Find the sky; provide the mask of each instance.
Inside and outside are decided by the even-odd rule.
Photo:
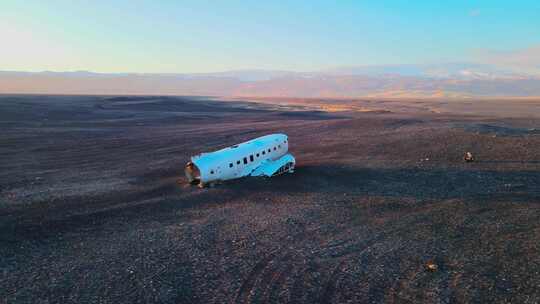
[[[247,69],[258,69],[312,71],[343,66],[444,63],[449,62],[500,62],[525,68],[531,64],[540,66],[540,1],[459,0],[447,1],[316,1],[224,1],[184,1],[162,0],[146,1],[128,0],[104,1],[100,0],[86,1],[67,0],[33,1],[0,0],[0,70],[27,71],[64,71],[85,70],[99,72],[179,73],[199,73]]]

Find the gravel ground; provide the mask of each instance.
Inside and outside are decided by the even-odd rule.
[[[231,101],[221,102],[202,97],[6,96],[0,96],[0,303],[511,303],[540,303],[540,139],[538,118],[510,118],[467,115],[381,111],[325,113],[292,106],[282,107]],[[190,155],[227,146],[275,131],[289,134],[290,147],[298,162],[295,173],[273,178],[247,178],[204,189],[187,186],[182,169]],[[478,161],[466,164],[461,159],[466,151],[471,151]]]

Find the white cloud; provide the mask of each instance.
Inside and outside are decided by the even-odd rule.
[[[540,75],[540,45],[535,45],[527,48],[503,51],[499,50],[485,49],[480,49],[475,51],[473,56],[476,61],[501,67],[509,68],[517,72]]]
[[[469,16],[472,17],[476,17],[480,15],[481,13],[482,12],[478,9],[474,9],[470,11],[469,12]]]

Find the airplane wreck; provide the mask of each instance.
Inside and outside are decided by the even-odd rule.
[[[288,137],[284,134],[272,134],[257,138],[213,152],[204,153],[191,157],[191,161],[186,164],[185,169],[185,174],[190,184],[196,184],[202,187],[223,181],[248,176],[263,176],[270,177],[286,173],[294,173],[295,159],[288,151]]]

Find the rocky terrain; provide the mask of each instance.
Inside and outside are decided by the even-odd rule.
[[[538,113],[492,113],[422,110],[404,101],[373,107],[351,107],[356,101],[328,101],[327,105],[340,111],[322,111],[321,100],[289,103],[221,101],[203,97],[15,96],[0,96],[0,303],[534,303],[540,302],[540,122]],[[291,151],[298,161],[295,173],[272,178],[246,178],[203,189],[187,185],[182,168],[192,154],[218,149],[272,132],[288,133]],[[470,150],[477,161],[465,164],[462,156]]]

